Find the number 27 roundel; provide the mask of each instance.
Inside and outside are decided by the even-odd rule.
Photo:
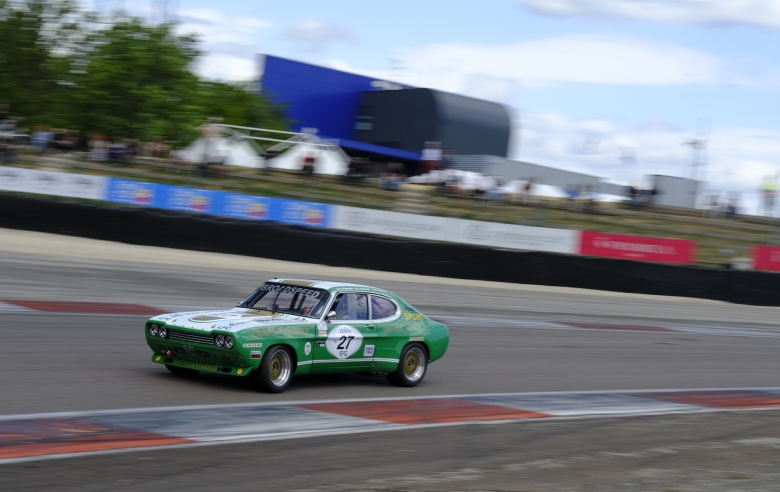
[[[358,351],[362,345],[363,341],[363,336],[360,331],[351,326],[345,325],[340,325],[331,330],[326,341],[326,347],[328,352],[338,359],[346,359]]]

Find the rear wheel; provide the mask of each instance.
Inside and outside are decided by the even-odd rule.
[[[411,387],[415,386],[421,382],[426,374],[427,366],[427,352],[424,346],[418,343],[414,343],[406,346],[402,352],[398,368],[393,372],[387,375],[388,381],[398,386]]]
[[[258,389],[269,392],[278,393],[282,391],[290,384],[292,376],[294,372],[293,365],[293,358],[288,349],[282,346],[277,346],[269,349],[262,360],[259,368],[254,372],[255,384]]]
[[[176,375],[183,376],[191,377],[197,375],[200,371],[192,369],[185,368],[173,365],[166,364],[166,368],[172,373]]]

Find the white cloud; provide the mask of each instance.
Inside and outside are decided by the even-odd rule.
[[[645,175],[652,174],[691,177],[692,150],[683,143],[694,137],[695,131],[679,129],[673,125],[657,121],[638,125],[634,128],[620,129],[614,123],[604,120],[575,121],[558,114],[540,114],[526,113],[516,127],[520,128],[519,147],[514,148],[511,158],[601,176],[611,182],[625,184],[643,180]],[[765,176],[780,173],[780,131],[746,128],[716,128],[707,136],[706,177],[709,189],[725,193],[735,191],[741,193],[743,204],[749,213],[757,213],[759,183]],[[633,161],[624,159],[625,154],[635,156]],[[702,178],[702,171],[697,171],[698,177]]]
[[[306,20],[300,22],[286,31],[284,37],[309,51],[318,52],[324,50],[328,45],[340,42],[350,43],[354,41],[352,32],[342,27],[318,20]]]
[[[520,82],[524,85],[543,85],[571,82],[606,84],[638,84],[661,85],[709,83],[719,79],[720,61],[711,55],[669,43],[653,43],[627,38],[592,35],[569,35],[559,37],[502,45],[484,45],[461,43],[441,44],[410,52],[405,58],[406,67],[432,80],[436,85],[447,85],[452,90],[462,91],[466,88],[469,77],[475,74]]]
[[[780,28],[780,0],[519,0],[520,5],[531,11],[544,15],[562,17],[581,16],[614,17],[670,23],[703,24],[745,24],[771,28]]]
[[[257,74],[256,54],[262,51],[257,41],[263,33],[274,26],[263,19],[247,17],[233,17],[213,9],[191,9],[182,11],[179,17],[180,23],[176,28],[179,34],[190,33],[198,35],[203,42],[202,49],[204,53],[196,67],[197,72],[209,78],[223,80],[245,80],[255,78]]]
[[[352,67],[344,61],[329,60],[329,65],[344,70],[378,78],[503,102],[510,102],[522,88],[568,83],[658,85],[711,84],[735,80],[737,75],[727,73],[721,60],[709,54],[668,43],[655,43],[620,37],[585,35],[566,36],[502,45],[491,45],[460,43],[437,44],[407,49],[397,58],[399,67],[393,70],[367,70]],[[748,74],[741,74],[739,81],[745,83],[749,80]],[[769,79],[765,72],[762,80]]]

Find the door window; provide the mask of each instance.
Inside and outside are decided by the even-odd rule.
[[[397,310],[396,304],[386,298],[377,296],[371,296],[371,319],[375,320],[389,318],[396,314]]]
[[[368,320],[368,299],[366,294],[347,293],[343,293],[338,295],[332,309],[336,314],[333,320]]]

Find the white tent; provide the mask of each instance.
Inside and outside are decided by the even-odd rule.
[[[564,198],[568,198],[568,195],[560,187],[556,186],[537,183],[533,183],[531,194],[538,197]],[[501,187],[500,190],[503,194],[512,195],[519,195],[523,193],[527,182],[526,180],[512,180]]]
[[[343,175],[347,173],[350,159],[339,146],[325,141],[313,134],[298,134],[286,141],[274,146],[267,150],[275,150],[288,149],[281,154],[267,161],[267,168],[285,170],[301,170],[305,158],[310,156],[315,158],[314,174]]]
[[[251,142],[244,140],[235,140],[231,138],[219,138],[208,141],[202,138],[197,138],[186,150],[188,160],[195,163],[206,162],[220,162],[224,165],[233,166],[238,166],[254,168],[262,168],[264,164],[264,158],[260,156]]]

